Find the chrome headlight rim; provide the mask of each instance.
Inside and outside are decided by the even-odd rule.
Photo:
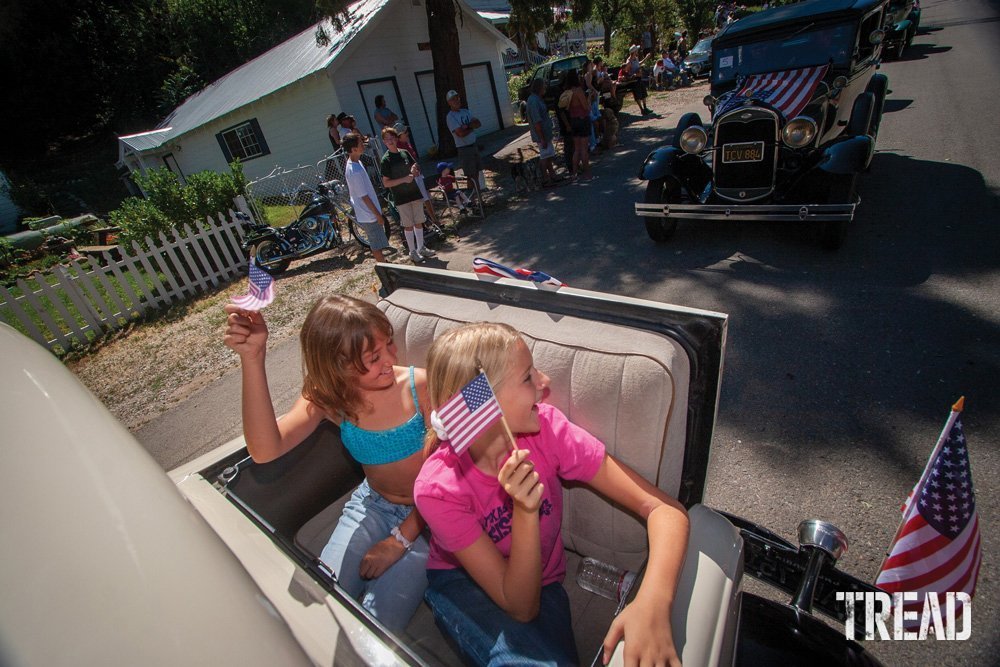
[[[818,132],[818,127],[816,122],[812,117],[801,115],[790,120],[782,129],[781,133],[782,141],[791,148],[802,148],[811,144],[815,139]]]
[[[685,153],[692,154],[697,154],[703,151],[707,145],[707,133],[701,125],[693,125],[684,129],[679,137],[678,144]]]

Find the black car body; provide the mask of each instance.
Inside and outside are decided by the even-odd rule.
[[[644,218],[648,235],[659,243],[672,236],[678,219],[792,221],[817,224],[823,244],[839,248],[858,201],[855,192],[856,175],[868,168],[872,158],[888,83],[886,76],[878,73],[888,0],[809,0],[760,12],[731,24],[714,37],[710,96],[706,97],[712,121],[705,125],[698,114],[685,114],[678,123],[672,144],[649,153],[639,174],[648,184],[643,203],[636,204],[636,213]]]
[[[528,83],[519,89],[518,98],[521,104],[523,117],[523,106],[531,93],[531,86],[533,81],[539,79],[545,80],[547,84],[544,100],[549,108],[554,110],[563,87],[563,83],[567,73],[573,69],[581,71],[588,60],[587,55],[575,55],[549,61],[541,64],[537,67]],[[616,110],[621,108],[621,101],[627,93],[631,93],[636,81],[620,82],[617,87],[617,100],[608,105]],[[609,68],[609,76],[617,77],[617,68]]]
[[[691,76],[695,77],[710,76],[712,69],[712,43],[714,38],[710,37],[698,41],[683,60],[684,67],[689,71]]]
[[[890,0],[887,10],[887,15],[885,27],[886,33],[883,48],[886,54],[898,59],[902,56],[905,49],[911,44],[919,26],[921,12],[918,0]]]

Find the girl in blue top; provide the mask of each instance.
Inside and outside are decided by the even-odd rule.
[[[366,479],[354,492],[320,559],[337,574],[338,583],[395,633],[403,631],[421,601],[426,582],[425,567],[429,547],[424,532],[425,524],[413,506],[413,483],[423,461],[422,447],[425,434],[426,378],[424,370],[398,366],[390,322],[372,303],[334,294],[318,301],[308,313],[300,334],[304,375],[302,394],[288,413],[276,419],[268,387],[265,368],[267,329],[261,313],[243,310],[231,303],[224,308],[228,314],[224,343],[240,355],[242,370],[242,416],[247,449],[256,463],[274,460],[299,445],[325,418],[340,426],[342,442],[364,469]]]

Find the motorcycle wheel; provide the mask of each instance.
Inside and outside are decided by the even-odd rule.
[[[252,248],[251,253],[257,265],[269,274],[274,275],[280,274],[286,270],[291,262],[288,258],[281,259],[280,246],[272,239],[265,239],[260,241]]]
[[[371,248],[371,244],[363,230],[359,227],[357,223],[353,218],[348,218],[348,225],[351,236],[364,248],[369,249]]]
[[[644,199],[644,202],[657,204],[666,203],[680,203],[680,191],[676,184],[672,182],[668,183],[667,179],[661,178],[648,181]],[[647,233],[652,240],[657,243],[665,243],[674,235],[678,222],[674,219],[645,216],[644,221]]]

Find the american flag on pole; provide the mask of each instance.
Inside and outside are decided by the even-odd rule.
[[[504,277],[530,281],[535,283],[557,287],[566,286],[563,282],[546,273],[522,268],[515,269],[491,260],[477,256],[473,261],[473,269],[476,274],[498,277]]]
[[[924,472],[903,508],[903,521],[876,580],[876,586],[887,592],[918,592],[918,600],[906,603],[904,611],[918,611],[916,621],[903,622],[909,630],[918,627],[926,592],[965,592],[971,597],[974,593],[982,560],[981,539],[966,442],[961,420],[964,399],[960,399],[955,405]],[[956,618],[960,618],[964,605],[956,598]]]
[[[721,97],[716,107],[715,116],[721,115],[740,105],[747,100],[753,98],[771,105],[787,119],[793,118],[801,112],[811,99],[816,88],[828,69],[828,65],[816,66],[748,76],[740,88]]]
[[[271,303],[275,296],[274,281],[271,275],[258,267],[252,257],[249,266],[249,278],[248,293],[242,296],[230,298],[232,302],[244,310],[253,311],[259,311]]]
[[[436,412],[447,433],[449,444],[456,454],[460,454],[484,431],[503,417],[502,412],[485,373],[481,373],[441,406]]]

